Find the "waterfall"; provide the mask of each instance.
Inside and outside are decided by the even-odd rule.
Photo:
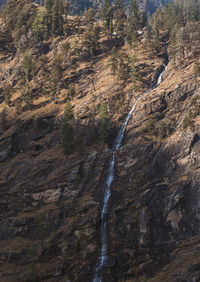
[[[111,193],[110,187],[114,179],[114,178],[115,156],[116,152],[120,147],[123,139],[125,130],[130,118],[135,110],[136,107],[138,102],[151,90],[157,87],[162,81],[162,77],[164,73],[167,69],[167,65],[166,64],[164,69],[159,76],[157,80],[157,83],[150,89],[146,91],[138,97],[127,116],[126,116],[125,120],[122,125],[114,142],[114,144],[110,152],[110,159],[109,166],[108,175],[106,183],[106,187],[104,196],[103,207],[101,213],[101,228],[100,232],[101,240],[101,249],[100,253],[95,269],[93,278],[93,282],[102,282],[102,279],[101,272],[108,259],[107,248],[107,229],[106,231],[107,223],[107,209],[108,203]]]

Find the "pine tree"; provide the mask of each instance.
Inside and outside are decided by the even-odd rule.
[[[128,63],[129,59],[126,53],[122,52],[119,54],[118,71],[118,78],[123,81],[126,81],[129,77],[130,68]]]
[[[52,27],[52,8],[54,4],[54,0],[46,0],[45,5],[45,6],[47,10],[47,31],[48,35],[51,35],[52,31],[51,33]]]
[[[140,22],[139,21],[139,10],[138,1],[136,0],[132,0],[131,3],[131,14],[128,20],[128,27],[126,33],[126,39],[130,46],[132,47],[136,45],[137,41],[137,30],[139,26]]]
[[[160,33],[158,23],[155,23],[152,28],[153,30],[152,45],[152,50],[156,55],[160,52],[161,46],[160,37]]]
[[[30,90],[29,85],[26,85],[24,89],[22,94],[24,103],[26,108],[26,109],[30,110],[31,108],[31,94]]]
[[[63,0],[58,0],[58,26],[57,33],[60,35],[64,34],[63,33],[64,18],[63,17],[64,11]]]
[[[63,150],[65,155],[70,153],[70,150],[73,144],[74,138],[73,131],[74,115],[72,107],[70,103],[71,102],[67,102],[66,107],[65,105],[64,115],[63,119],[61,123],[61,141]]]
[[[136,66],[136,60],[137,62],[136,56],[137,55],[133,54],[130,59],[130,77],[133,84],[134,88],[136,88],[137,82],[139,78]]]
[[[96,25],[92,27],[91,27],[88,29],[86,31],[83,35],[83,42],[84,46],[86,46],[90,53],[90,57],[94,56],[97,51],[99,47],[99,27],[100,26]]]
[[[131,0],[131,14],[132,22],[134,27],[137,28],[137,27],[139,20],[139,9],[138,0]]]
[[[42,7],[39,7],[38,9],[37,16],[36,16],[32,26],[32,29],[34,33],[37,40],[40,41],[41,41],[47,37],[47,12],[46,8]]]
[[[102,17],[104,22],[104,26],[106,30],[109,30],[110,28],[110,22],[111,20],[109,10],[111,6],[111,4],[110,0],[105,0],[102,12]]]
[[[30,82],[34,75],[34,67],[32,55],[28,50],[24,55],[22,62],[22,66],[24,71],[25,77],[27,83]]]
[[[52,36],[58,35],[57,34],[57,33],[59,21],[58,6],[58,2],[55,2],[52,8],[52,15],[51,26],[51,30]]]
[[[95,19],[95,12],[93,8],[91,8],[85,13],[86,21],[88,29],[92,29],[94,25]]]
[[[54,99],[55,103],[57,100],[57,96],[59,93],[61,85],[62,74],[63,70],[61,65],[62,63],[62,61],[60,57],[55,57],[54,62],[53,60],[52,72],[51,79],[53,95],[52,95]]]
[[[45,2],[45,6],[47,10],[48,14],[49,12],[49,15],[54,4],[54,0],[46,0]]]
[[[123,2],[122,0],[115,0],[114,3],[114,8],[115,6],[114,13],[114,20],[115,24],[114,25],[114,29],[116,33],[116,35],[123,38],[125,34],[124,33],[125,24],[126,18],[125,11],[124,7]]]
[[[98,134],[101,141],[104,142],[105,140],[108,136],[110,128],[110,124],[109,115],[107,110],[106,105],[107,104],[103,103],[100,105],[99,112],[99,125]]]
[[[118,71],[118,53],[116,47],[113,47],[111,53],[110,63],[111,67],[112,75],[113,75],[115,76]]]
[[[109,0],[105,0],[104,5],[102,12],[102,16],[104,24],[104,26],[105,30],[108,35],[108,36],[112,37],[113,31],[113,24],[114,10],[114,6],[111,5],[111,1]]]

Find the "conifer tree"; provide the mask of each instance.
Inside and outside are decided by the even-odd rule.
[[[110,0],[105,0],[102,12],[102,16],[104,23],[104,27],[108,30],[109,30],[110,24],[110,16],[109,11],[108,13],[110,6],[111,8],[111,4]]]
[[[105,103],[101,103],[99,110],[99,125],[98,134],[101,141],[104,142],[105,140],[108,136],[110,127],[110,123],[108,111]]]
[[[125,24],[126,18],[125,11],[124,7],[123,2],[122,0],[115,0],[114,3],[114,8],[115,6],[114,13],[114,18],[115,22],[114,29],[116,33],[116,35],[123,38],[125,34],[124,33]]]
[[[57,33],[60,35],[64,34],[63,33],[64,18],[63,17],[64,11],[63,0],[58,0],[58,26]]]
[[[39,7],[37,13],[37,14],[33,23],[32,28],[36,38],[39,41],[41,41],[47,37],[47,12],[46,8],[42,7]]]
[[[34,75],[34,65],[32,55],[28,50],[24,55],[22,62],[22,66],[24,71],[25,78],[27,83],[30,82]]]
[[[133,84],[134,88],[138,88],[136,86],[139,79],[139,76],[137,71],[136,64],[137,59],[135,54],[133,54],[130,59],[130,77]]]
[[[51,26],[51,30],[52,36],[55,36],[57,34],[58,26],[58,20],[59,16],[58,11],[58,2],[56,1],[52,7],[52,13]]]
[[[136,45],[137,41],[137,31],[140,24],[139,17],[139,11],[138,0],[132,0],[131,3],[131,14],[128,20],[128,25],[126,33],[126,37],[127,41],[132,48]]]
[[[62,63],[62,61],[60,57],[55,57],[54,62],[53,60],[52,72],[51,79],[53,95],[51,96],[53,96],[55,103],[57,100],[57,96],[59,93],[61,85],[62,73],[63,70],[61,65]]]
[[[54,36],[58,35],[62,35],[63,33],[64,20],[63,16],[66,11],[66,6],[67,8],[66,4],[64,9],[63,0],[55,0],[57,1],[51,0],[47,0],[45,6],[47,10],[47,20],[48,34]]]
[[[99,34],[100,30],[98,25],[93,23],[95,23],[95,13],[94,9],[90,8],[86,13],[87,28],[84,34],[83,35],[83,44],[86,46],[90,53],[90,57],[91,57],[95,54],[98,49],[99,45]]]
[[[54,0],[46,0],[45,5],[45,6],[47,10],[47,31],[48,35],[51,35],[52,23],[52,8],[54,4]]]
[[[70,150],[73,144],[74,138],[73,131],[74,115],[72,107],[70,103],[71,102],[67,102],[66,107],[65,105],[64,115],[63,119],[61,123],[61,142],[63,150],[65,155],[70,153]]]
[[[139,9],[138,0],[131,0],[131,15],[132,23],[135,28],[137,28],[137,27],[139,20]]]
[[[88,29],[92,29],[94,25],[95,19],[95,12],[93,8],[90,8],[85,14],[87,25]]]
[[[112,75],[113,75],[115,76],[118,70],[118,53],[116,47],[113,47],[111,53],[110,63],[111,67]]]
[[[22,95],[25,106],[29,111],[31,107],[31,93],[28,83],[23,90]]]
[[[111,4],[111,1],[109,0],[105,0],[104,6],[103,8],[102,15],[104,23],[104,27],[108,35],[108,36],[112,37],[113,31],[113,18],[114,8]]]
[[[120,52],[119,56],[118,69],[118,78],[123,81],[126,81],[129,77],[130,68],[129,65],[129,59],[126,53],[124,52]]]

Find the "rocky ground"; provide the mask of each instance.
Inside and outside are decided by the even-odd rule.
[[[17,101],[21,98],[20,65],[20,54],[16,57],[1,55],[1,116],[2,120],[0,138],[0,185],[1,189],[0,206],[0,282],[23,281],[91,281],[100,247],[100,216],[109,158],[109,145],[99,143],[90,140],[95,133],[96,112],[91,122],[91,113],[102,101],[107,102],[115,135],[127,113],[138,95],[156,81],[165,61],[163,57],[158,58],[139,48],[137,52],[138,64],[147,83],[144,89],[133,93],[131,84],[125,85],[112,76],[109,64],[110,50],[106,54],[99,54],[93,64],[84,60],[72,68],[67,68],[64,74],[66,81],[75,83],[76,94],[71,101],[77,121],[76,139],[80,141],[75,144],[72,154],[64,157],[60,144],[59,124],[67,97],[67,89],[63,86],[56,102],[52,101],[44,90],[48,83],[43,85],[44,74],[41,69],[32,84],[32,102],[31,109],[25,109],[23,103],[19,108]],[[159,87],[149,92],[139,103],[128,125],[123,143],[116,157],[115,179],[111,188],[112,192],[109,204],[108,228],[109,262],[104,270],[103,281],[199,281],[200,277],[199,252],[200,237],[199,190],[199,181],[200,119],[198,115],[193,116],[188,127],[183,128],[183,121],[195,104],[199,106],[199,82],[193,74],[193,60],[176,70],[170,62],[167,70]],[[50,69],[53,49],[48,41],[42,48],[43,54],[37,55],[38,61],[46,65]],[[9,81],[13,89],[10,106],[6,106],[2,93],[4,85]],[[122,91],[125,93],[123,102],[119,102],[116,98]],[[55,43],[57,47],[63,42],[58,39]],[[102,46],[107,43],[102,39]]]

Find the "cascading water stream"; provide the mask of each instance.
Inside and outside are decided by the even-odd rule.
[[[114,179],[115,154],[121,145],[121,143],[123,139],[125,130],[130,118],[135,110],[137,104],[140,100],[142,98],[151,90],[155,88],[161,83],[163,74],[167,70],[167,66],[166,64],[165,68],[158,77],[156,85],[150,89],[146,91],[138,97],[132,108],[128,114],[122,126],[119,131],[116,139],[115,139],[113,147],[110,152],[110,158],[108,175],[106,183],[106,188],[104,196],[103,206],[101,214],[101,249],[100,253],[95,269],[93,280],[93,282],[102,282],[101,272],[108,259],[107,248],[107,234],[106,230],[107,224],[107,209],[108,203],[111,193],[110,187]]]

